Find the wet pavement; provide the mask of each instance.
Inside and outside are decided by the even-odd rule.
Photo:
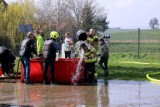
[[[109,80],[105,85],[103,80],[99,79],[97,83],[98,84],[82,85],[84,84],[74,86],[70,85],[47,85],[39,84],[27,85],[20,82],[15,83],[11,83],[6,81],[0,81],[0,107],[21,107],[15,105],[22,105],[27,107],[31,106],[36,107],[159,107],[160,105],[160,85],[158,84],[151,83],[148,81],[136,81],[114,80]],[[2,104],[4,105],[6,104],[11,105],[13,106],[1,106]]]

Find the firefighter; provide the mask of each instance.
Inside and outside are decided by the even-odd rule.
[[[43,71],[43,78],[44,76],[43,84],[50,84],[50,83],[47,77],[48,66],[50,66],[50,72],[51,80],[51,84],[53,85],[55,84],[54,77],[54,65],[56,57],[56,52],[57,54],[58,47],[56,43],[56,41],[59,37],[59,36],[58,32],[54,31],[53,30],[50,34],[50,39],[46,40],[44,44],[43,51],[44,64],[43,67],[44,68]]]
[[[89,31],[88,37],[87,38],[87,42],[91,45],[93,46],[94,38],[96,35],[96,30],[93,28],[92,27]]]
[[[30,80],[30,58],[34,57],[33,56],[32,53],[33,53],[37,55],[37,53],[34,47],[34,37],[35,37],[33,33],[32,32],[28,32],[27,37],[22,41],[19,55],[20,55],[20,59],[24,68],[24,83],[28,84],[32,84],[32,82]]]
[[[92,47],[89,43],[88,45],[87,39],[87,35],[85,31],[84,30],[81,30],[77,31],[76,37],[77,35],[78,42],[76,42],[75,47],[75,57],[79,56],[80,55],[81,56],[80,52],[81,54],[81,49],[80,48],[81,44],[85,44],[90,50]]]
[[[86,44],[81,44],[81,47],[84,51],[84,59],[85,63],[84,68],[84,82],[95,82],[95,76],[94,78],[95,70],[95,64],[96,60],[95,53],[96,55],[95,50],[93,47],[90,49],[88,48]],[[88,77],[87,75],[88,73]]]

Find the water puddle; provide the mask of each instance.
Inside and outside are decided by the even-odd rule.
[[[18,82],[19,83],[10,83],[0,82],[0,104],[4,104],[15,105],[15,106],[7,106],[8,107],[22,107],[20,106],[16,106],[16,105],[30,106],[39,107],[54,107],[52,106],[61,107],[158,107],[160,104],[159,99],[160,101],[160,86],[159,84],[155,84],[147,81],[136,81],[114,80],[110,80],[105,82],[103,79],[98,79],[97,83],[95,84],[83,84],[74,86],[70,85],[46,85],[40,84],[26,85],[22,83]]]
[[[32,107],[34,106],[30,106],[24,105],[26,106],[20,105],[16,105],[4,104],[0,104],[0,107]]]

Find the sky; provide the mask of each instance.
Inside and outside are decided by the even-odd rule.
[[[119,27],[122,28],[135,29],[139,28],[146,29],[150,28],[149,25],[150,18],[151,19],[155,17],[159,20],[160,20],[160,10],[159,8],[160,0],[97,0],[98,4],[106,9],[107,13],[108,21],[110,22],[109,27],[111,28],[115,28]],[[6,2],[13,2],[17,0],[15,0],[6,0]]]
[[[160,0],[98,0],[102,6],[103,5],[105,7],[108,13],[108,19],[110,23],[109,26],[115,28],[113,27],[128,28],[135,28],[133,29],[140,28],[146,29],[150,28],[149,25],[149,21],[154,17],[160,20],[160,10],[159,8]]]

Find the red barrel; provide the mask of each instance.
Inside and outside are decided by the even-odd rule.
[[[59,60],[55,62],[54,69],[54,74],[55,82],[57,83],[68,84],[72,84],[72,82],[78,82],[82,81],[83,75],[83,66],[80,72],[80,74],[76,80],[72,81],[72,77],[76,74],[76,71],[79,59],[78,58],[74,59],[64,58],[59,58]],[[43,82],[43,60],[39,58],[35,59],[30,60],[30,81],[35,83],[39,82]],[[24,70],[22,64],[21,67],[21,81],[24,82]],[[49,67],[48,69],[48,77],[50,81],[50,76]],[[83,63],[82,66],[84,65]]]
[[[0,67],[0,75],[2,75],[2,69]]]
[[[79,73],[80,73],[76,80],[72,81],[72,78],[75,74],[76,76],[76,71],[79,59],[70,59],[66,58],[65,60],[65,58],[61,58],[61,59],[55,62],[55,81],[58,83],[68,84],[72,84],[74,82],[78,82],[82,81],[83,77],[83,69],[81,69]],[[82,65],[83,67],[83,64]]]
[[[31,59],[30,62],[30,81],[33,82],[37,82],[35,83],[39,82],[43,82],[43,60],[41,58],[37,58],[35,59]],[[24,82],[24,69],[21,63],[21,82]]]

